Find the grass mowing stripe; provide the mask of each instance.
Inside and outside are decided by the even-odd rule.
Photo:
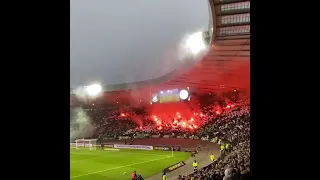
[[[164,156],[162,157],[166,156],[169,156],[169,152],[168,155],[164,155],[153,153],[137,153],[133,152],[119,151],[105,151],[105,153],[128,153],[134,155],[134,154],[141,155],[145,155],[160,156]],[[94,153],[69,153],[72,155],[91,155]],[[171,157],[171,154],[170,155]]]
[[[122,168],[126,167],[130,167],[130,166],[142,164],[146,163],[160,160],[168,158],[169,158],[173,157],[171,156],[167,157],[164,157],[150,160],[137,163],[129,164],[130,165],[121,166],[113,168],[106,169],[104,170],[96,171],[84,174],[74,176],[70,177],[70,179],[80,177],[89,175],[94,174],[96,174],[102,172],[113,170]]]
[[[168,155],[163,155],[155,154],[151,154],[139,153],[135,153],[127,152],[129,153],[135,155],[133,154],[144,155],[149,155],[161,157],[168,157]],[[72,163],[72,162],[76,162],[80,161],[87,160],[95,159],[102,158],[101,156],[97,157],[93,157],[81,159],[69,161]],[[108,153],[117,153],[112,151],[109,152],[108,150]],[[90,155],[92,154],[88,153],[86,154],[90,154]],[[123,153],[122,151],[121,153]]]
[[[96,159],[101,158],[100,156],[98,157],[84,158],[85,159],[74,160],[70,161],[70,163],[75,162],[86,160]]]
[[[159,156],[165,157],[170,156],[168,155],[163,155],[152,153],[140,153],[130,152],[116,151],[107,151],[105,152],[112,153],[128,153],[133,155],[137,154],[138,155],[144,155]],[[170,155],[171,156],[171,153]]]

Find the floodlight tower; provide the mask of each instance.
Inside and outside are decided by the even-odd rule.
[[[101,93],[102,89],[101,85],[97,84],[93,84],[85,87],[87,95],[90,97],[96,97]]]
[[[206,31],[198,31],[188,36],[185,42],[184,41],[184,46],[187,51],[191,56],[196,57],[201,57],[207,52],[210,42],[210,32]]]
[[[91,84],[93,85],[85,86],[85,91],[87,102],[90,102],[90,100],[95,100],[100,94],[101,96],[102,90],[102,86],[99,84]]]

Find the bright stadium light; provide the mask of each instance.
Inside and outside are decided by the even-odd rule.
[[[154,102],[154,103],[158,102],[159,98],[158,100],[158,95],[157,94],[153,94],[152,97],[152,102]]]
[[[191,51],[191,53],[195,55],[202,51],[206,49],[206,47],[203,37],[203,33],[201,32],[197,32],[189,36],[187,40],[186,39],[186,44],[187,48]]]
[[[86,89],[87,94],[90,96],[97,96],[102,90],[102,89],[101,85],[97,84],[92,84],[94,85],[87,86],[85,87]]]
[[[190,93],[186,90],[184,89],[180,91],[179,95],[182,100],[186,100],[188,98],[189,94]]]

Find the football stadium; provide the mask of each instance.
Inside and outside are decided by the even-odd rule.
[[[250,179],[250,0],[208,0],[208,7],[210,16],[208,30],[191,33],[185,41],[185,46],[188,52],[186,56],[187,61],[177,69],[164,76],[149,80],[123,84],[106,85],[95,82],[70,90],[70,179],[77,180],[127,180],[131,179],[140,180],[144,179],[151,180],[199,180],[208,179],[221,180]]]

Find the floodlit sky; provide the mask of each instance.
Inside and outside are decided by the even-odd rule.
[[[152,79],[167,74],[176,68],[181,61],[178,57],[177,49],[183,38],[188,34],[201,30],[207,30],[209,21],[208,5],[207,0],[70,0],[70,85],[72,88],[98,82],[102,84],[117,84]]]

